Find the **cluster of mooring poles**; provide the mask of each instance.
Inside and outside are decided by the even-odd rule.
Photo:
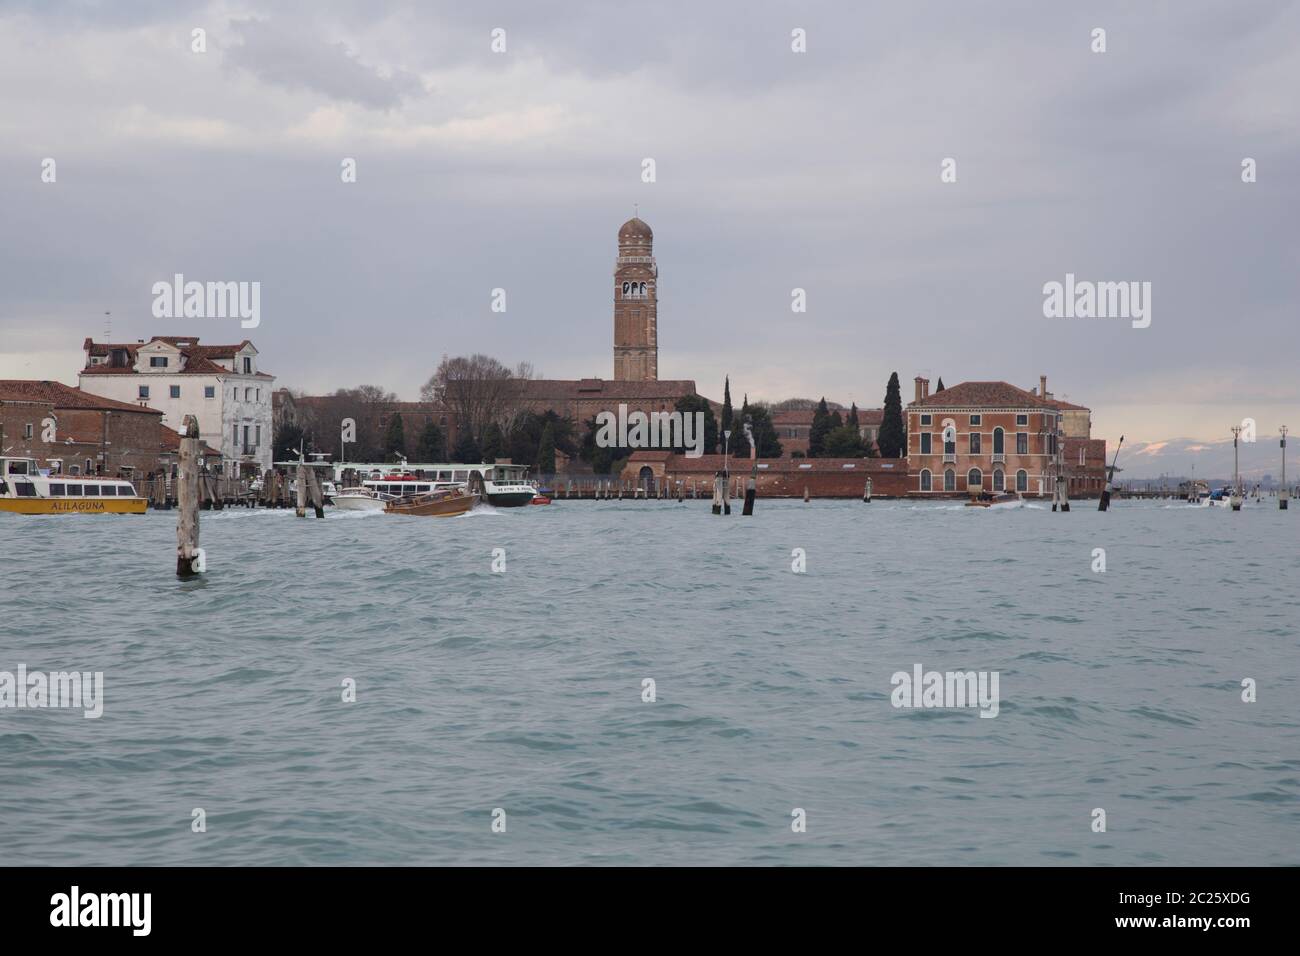
[[[728,515],[732,512],[729,500],[729,442],[731,430],[724,430],[724,468],[715,474],[712,507],[712,515]],[[749,443],[751,464],[751,472],[746,482],[742,515],[752,516],[756,497],[757,463],[757,450],[752,431],[752,424],[746,420],[743,424],[744,432]]]

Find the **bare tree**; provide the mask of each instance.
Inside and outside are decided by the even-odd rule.
[[[468,357],[443,358],[436,371],[421,388],[422,401],[441,403],[460,428],[468,428],[476,441],[482,441],[485,429],[492,423],[500,424],[513,415],[518,406],[520,395],[519,383],[523,374],[531,374],[531,366],[522,363],[514,372],[494,358],[479,353]]]

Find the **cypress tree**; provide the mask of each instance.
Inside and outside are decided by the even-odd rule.
[[[937,386],[935,390],[934,394],[938,394],[938,393],[943,391],[945,387],[941,375],[938,379]]]
[[[884,402],[882,423],[877,438],[877,444],[882,458],[900,458],[906,447],[905,426],[903,421],[900,386],[897,372],[893,372],[888,382]]]
[[[859,418],[856,403],[852,403],[851,408],[846,421],[845,424],[852,426],[856,430],[860,428]]]
[[[729,388],[729,376],[727,376],[724,385],[724,400],[721,415],[720,428],[717,436],[718,440],[718,449],[722,450],[721,446],[724,440],[722,433],[732,429],[733,425],[733,412]]]
[[[823,395],[815,410],[809,434],[808,458],[820,457],[823,453],[823,449],[826,436],[831,429],[831,418],[826,401]]]
[[[539,446],[536,473],[540,475],[555,475],[555,444],[554,429],[552,424],[549,420],[543,429]]]
[[[749,456],[750,446],[744,432],[743,425],[749,415],[747,396],[745,394],[739,415],[735,416],[733,420],[733,431],[730,441],[730,453],[733,458],[745,458]]]

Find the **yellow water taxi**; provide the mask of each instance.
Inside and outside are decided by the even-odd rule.
[[[113,479],[94,476],[42,475],[34,459],[0,457],[0,512],[27,514],[87,513],[144,514],[148,499],[138,496],[133,485],[124,479]]]

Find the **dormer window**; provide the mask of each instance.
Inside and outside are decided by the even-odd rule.
[[[165,356],[150,356],[150,367],[157,368],[166,368],[168,365],[168,358]]]
[[[243,357],[243,374],[252,374],[252,361],[251,357]]]

